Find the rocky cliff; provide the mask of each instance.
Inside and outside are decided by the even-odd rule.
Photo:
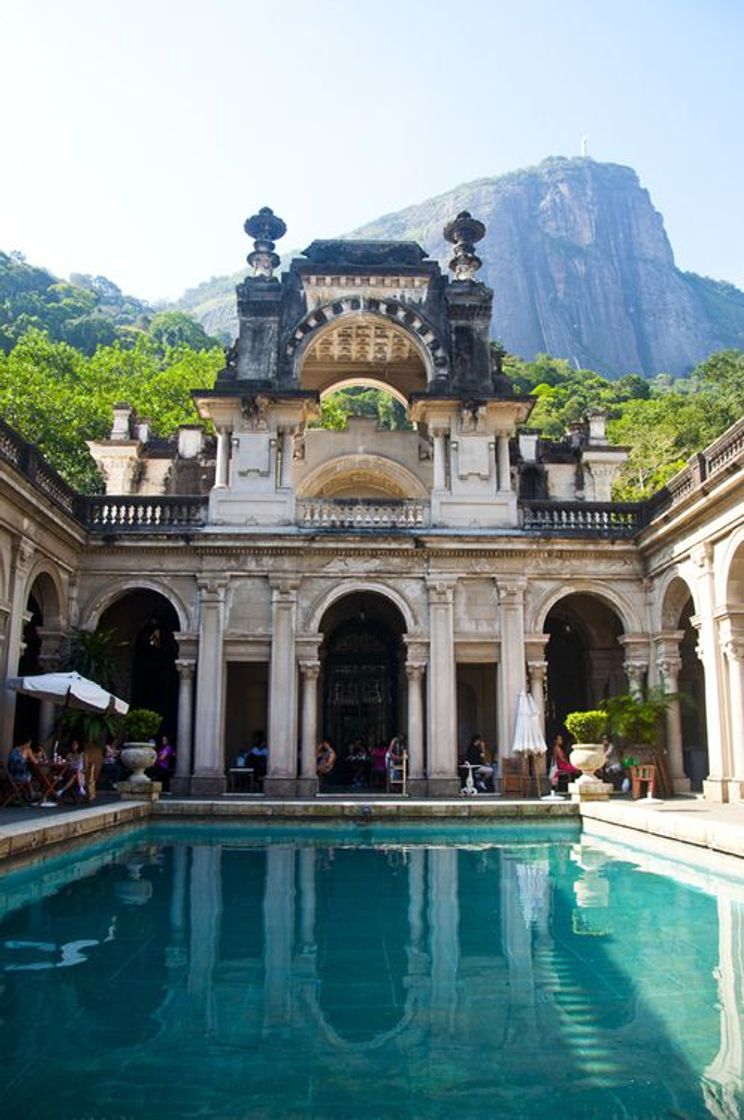
[[[529,359],[542,351],[605,374],[685,372],[716,349],[744,345],[744,294],[731,286],[677,270],[661,217],[632,168],[580,158],[550,158],[533,168],[461,185],[440,196],[379,219],[347,235],[354,238],[411,239],[419,241],[445,268],[452,249],[443,241],[442,228],[459,210],[468,209],[487,225],[486,236],[477,249],[485,264],[479,275],[494,291],[493,337],[501,340],[508,350]],[[225,278],[187,293],[182,305],[194,311],[209,331],[232,325],[233,278]]]

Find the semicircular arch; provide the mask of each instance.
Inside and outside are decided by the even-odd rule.
[[[598,583],[592,580],[579,580],[568,585],[562,584],[548,589],[530,606],[525,620],[527,632],[537,634],[544,632],[545,622],[550,611],[557,604],[573,595],[580,594],[588,595],[596,598],[615,612],[619,617],[625,633],[639,633],[646,630],[638,611],[627,597],[615,589],[609,589],[606,583]]]
[[[408,399],[404,393],[395,386],[384,380],[371,376],[345,377],[336,381],[321,390],[320,395],[321,401],[335,393],[347,388],[373,388],[390,395],[404,407],[408,407]]]
[[[99,625],[101,618],[107,609],[128,594],[140,591],[150,591],[161,595],[173,608],[176,613],[181,631],[188,631],[192,629],[189,611],[180,597],[168,585],[149,578],[131,578],[118,583],[115,587],[96,594],[87,603],[81,613],[81,625],[94,629]]]
[[[735,531],[724,545],[722,560],[713,567],[716,574],[716,602],[729,608],[733,606],[740,608],[744,600],[744,528]],[[738,588],[738,591],[732,594],[732,588]]]
[[[416,631],[416,621],[414,611],[406,598],[398,591],[382,581],[359,579],[345,580],[321,591],[309,606],[306,613],[305,631],[309,634],[320,634],[320,625],[326,612],[339,600],[357,592],[367,595],[377,594],[391,602],[396,606],[404,621],[406,631],[410,634]]]
[[[657,630],[669,631],[678,629],[679,620],[688,601],[692,600],[695,614],[697,611],[694,592],[688,581],[682,573],[676,569],[666,573],[656,590],[653,628]]]
[[[361,483],[366,481],[369,486],[392,498],[428,498],[428,491],[422,480],[406,467],[396,461],[385,456],[368,453],[348,453],[329,460],[314,468],[298,487],[297,498],[332,497],[342,490],[346,490],[356,482]]]
[[[26,598],[32,594],[38,599],[42,611],[44,628],[60,629],[66,624],[62,606],[66,601],[66,596],[60,572],[54,565],[44,560],[40,560],[32,569],[28,577],[26,587]]]
[[[379,299],[351,296],[309,311],[295,327],[285,347],[285,356],[292,366],[297,383],[305,389],[305,368],[309,354],[330,334],[342,327],[354,328],[368,326],[383,325],[386,329],[386,335],[410,348],[422,365],[423,381],[416,389],[424,390],[434,377],[446,376],[447,368],[446,349],[436,330],[420,311],[393,298]],[[322,383],[310,387],[323,391],[334,385],[334,377],[329,377]]]

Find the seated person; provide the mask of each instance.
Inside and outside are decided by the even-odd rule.
[[[473,770],[473,776],[476,787],[480,792],[493,792],[493,784],[494,766],[488,762],[486,745],[480,734],[476,733],[472,737],[467,749],[464,762],[472,764]]]
[[[32,758],[32,749],[31,740],[27,741],[14,747],[11,751],[6,764],[7,772],[21,792],[22,797],[30,803],[34,799],[34,792],[32,786],[31,762]]]
[[[603,736],[601,741],[605,752],[603,765],[597,773],[600,778],[606,782],[611,783],[616,790],[620,790],[625,776],[625,771],[622,760],[622,750],[612,743],[608,736]]]
[[[406,736],[403,734],[397,734],[391,741],[388,748],[386,757],[388,776],[388,782],[395,781],[400,781],[402,777],[402,765],[404,756],[406,752]]]
[[[316,773],[321,778],[330,774],[335,766],[336,760],[336,754],[328,739],[323,739],[319,744],[316,750]]]
[[[115,742],[110,742],[105,745],[102,763],[100,785],[104,788],[113,789],[123,776],[122,766],[120,760],[120,754],[119,749]]]
[[[61,799],[68,790],[72,790],[76,798],[84,799],[87,795],[85,772],[86,758],[77,739],[73,739],[65,758],[65,769],[59,786],[56,792]]]
[[[253,737],[253,741],[251,746],[247,753],[245,765],[253,769],[257,780],[262,781],[266,775],[268,763],[268,750],[263,731],[257,731]]]
[[[176,757],[176,751],[174,746],[170,742],[167,735],[162,735],[160,746],[157,749],[157,756],[155,764],[152,770],[152,777],[163,784],[165,790],[167,791],[169,787],[170,779],[175,769]]]
[[[581,776],[581,771],[573,767],[569,759],[562,735],[558,733],[555,737],[551,750],[551,763],[549,774],[551,786],[556,790],[565,791],[569,782],[574,780]]]
[[[382,743],[372,748],[370,755],[370,774],[371,784],[373,788],[384,788],[386,777],[388,748]]]
[[[361,739],[356,739],[350,746],[348,754],[348,759],[351,768],[352,786],[355,788],[361,788],[367,784],[367,770],[369,759],[367,752]]]

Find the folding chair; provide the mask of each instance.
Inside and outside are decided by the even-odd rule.
[[[0,808],[9,805],[31,805],[35,799],[31,784],[17,780],[8,770],[6,764],[0,763]]]

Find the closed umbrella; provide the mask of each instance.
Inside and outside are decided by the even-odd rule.
[[[6,682],[7,688],[43,701],[49,701],[65,707],[84,711],[125,715],[129,709],[128,703],[76,672],[63,673],[58,672],[9,678]]]
[[[539,795],[540,790],[539,785],[540,778],[545,772],[544,761],[547,749],[537,705],[529,693],[523,691],[519,693],[512,746],[512,754],[522,758],[523,770],[523,784],[529,778],[529,757],[533,758],[533,770]]]

